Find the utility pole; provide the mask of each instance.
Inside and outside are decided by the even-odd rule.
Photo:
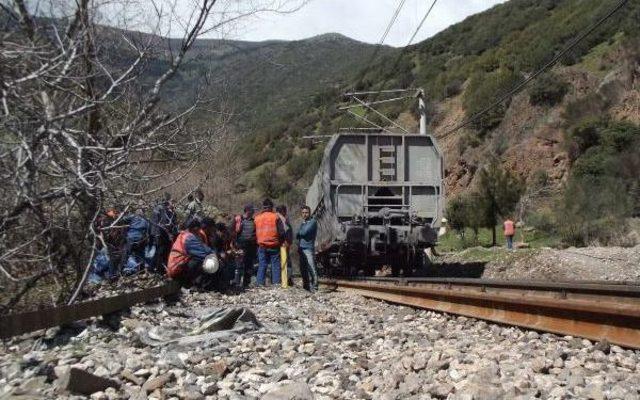
[[[419,134],[423,136],[427,136],[427,123],[426,104],[424,98],[425,94],[423,89],[419,89],[417,93],[419,109],[420,119]]]

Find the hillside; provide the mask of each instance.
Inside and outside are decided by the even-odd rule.
[[[299,41],[275,41],[253,42],[201,39],[196,41],[187,62],[167,89],[175,105],[186,104],[197,95],[215,100],[234,114],[233,125],[240,134],[260,134],[265,126],[276,126],[285,118],[302,112],[312,106],[319,93],[342,87],[355,78],[363,59],[369,58],[376,46],[359,42],[338,34],[326,34]],[[158,58],[149,70],[149,78],[155,77],[154,71],[162,71],[161,64],[168,62],[162,58]],[[380,56],[392,54],[396,51],[389,47],[381,47],[379,51]],[[207,115],[199,116],[206,120]]]
[[[316,98],[313,106],[271,125],[261,126],[245,145],[243,154],[249,161],[245,182],[255,197],[265,192],[294,203],[300,200],[321,154],[322,144],[302,138],[311,133],[323,134],[336,132],[340,127],[357,125],[353,119],[335,111],[341,89],[382,89],[400,87],[424,87],[430,99],[431,132],[438,137],[509,89],[551,58],[571,40],[610,9],[617,1],[577,0],[512,0],[471,17],[423,42],[384,56],[374,65],[339,87],[324,86],[321,92],[331,96]],[[447,192],[453,196],[474,185],[476,172],[491,158],[497,158],[502,165],[517,172],[532,187],[540,181],[553,190],[560,190],[567,182],[571,168],[586,149],[577,154],[571,150],[576,141],[573,132],[590,117],[599,116],[602,130],[620,121],[630,124],[630,143],[639,143],[632,125],[640,123],[640,105],[637,46],[639,38],[640,4],[630,1],[621,12],[617,13],[585,40],[539,81],[471,125],[441,140],[447,162]],[[417,129],[417,117],[412,113],[413,103],[380,106],[382,111],[413,129]],[[638,182],[628,174],[623,177],[628,190],[635,194],[631,201],[638,201]],[[276,182],[265,189],[258,177]],[[603,147],[601,151],[614,159],[618,156]],[[619,178],[613,167],[607,167],[610,175]],[[638,155],[632,151],[625,156],[635,160]],[[377,124],[384,122],[370,115]]]

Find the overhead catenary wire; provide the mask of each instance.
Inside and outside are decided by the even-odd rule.
[[[395,59],[392,65],[391,70],[395,70],[403,56],[404,56],[422,28],[437,4],[438,0],[433,0],[431,4],[425,13],[419,24],[411,36],[405,47],[403,48]],[[369,91],[365,93],[369,94],[373,94],[374,96],[372,100],[368,103],[376,102],[380,94],[388,93],[392,91],[382,89],[377,91]],[[382,88],[386,85],[390,78],[386,78],[380,86]],[[407,91],[416,89],[398,89],[393,91]],[[366,75],[366,69],[365,71],[361,79],[364,79],[364,75]],[[368,113],[368,109],[365,113],[365,117]]]
[[[459,130],[467,126],[485,114],[501,104],[506,100],[516,94],[528,84],[552,67],[565,55],[623,7],[627,4],[629,0],[621,0],[601,18],[587,28],[584,32],[577,36],[561,51],[550,60],[523,81],[501,96],[488,106],[474,114],[470,117],[438,137],[438,139],[442,139]]]
[[[400,2],[394,11],[394,13],[385,30],[372,54],[362,70],[363,72],[360,81],[362,80],[377,57],[388,35],[395,23],[403,7],[407,0],[401,0]],[[358,85],[361,83],[359,81]]]

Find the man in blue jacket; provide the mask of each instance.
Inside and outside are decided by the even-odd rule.
[[[150,223],[144,216],[145,212],[145,205],[141,202],[134,213],[127,214],[120,221],[127,226],[126,241],[122,253],[121,269],[124,275],[130,275],[140,271],[141,267],[145,265],[145,248],[148,242]]]
[[[307,205],[301,207],[301,212],[303,221],[298,230],[296,237],[298,241],[298,248],[300,263],[300,270],[303,282],[303,287],[313,293],[318,289],[318,280],[315,262],[315,243],[317,232],[317,223],[315,219],[311,217],[310,209]]]

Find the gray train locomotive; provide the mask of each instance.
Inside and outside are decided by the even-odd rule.
[[[425,250],[435,245],[444,207],[443,158],[434,137],[424,134],[356,133],[343,133],[332,136],[326,148],[320,168],[306,196],[306,201],[318,222],[317,250],[321,273],[330,276],[374,275],[376,269],[386,265],[391,266],[394,274],[402,273],[409,275],[424,262]]]

